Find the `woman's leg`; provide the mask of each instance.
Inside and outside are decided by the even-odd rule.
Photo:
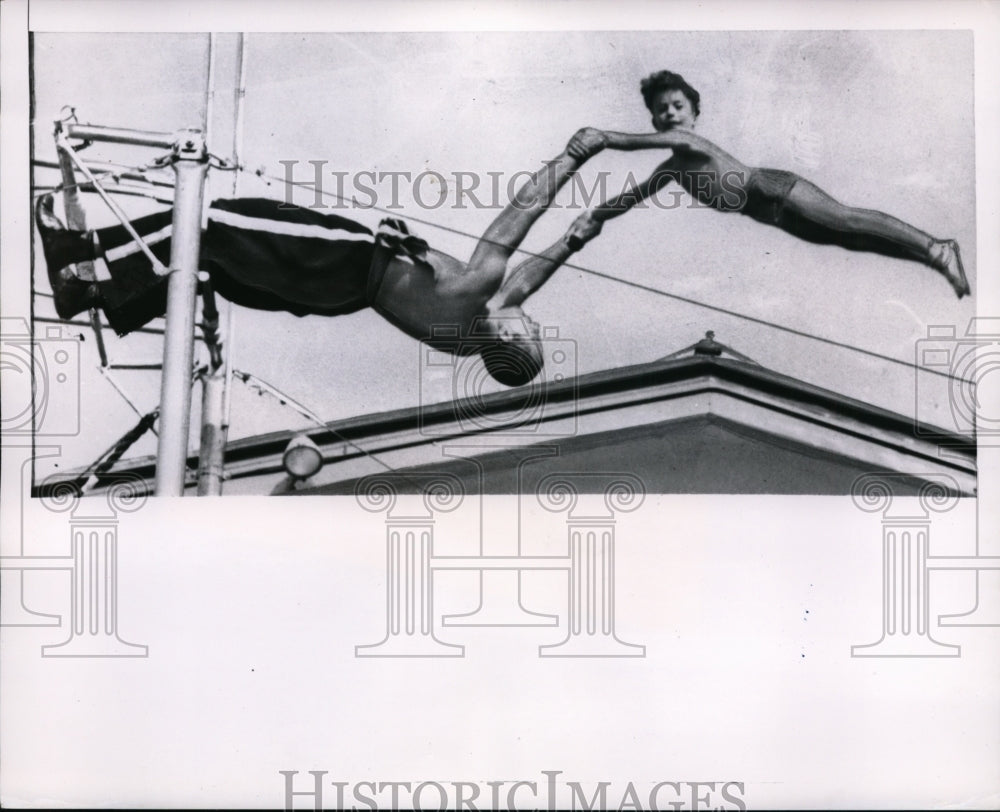
[[[895,257],[914,260],[927,265],[944,275],[960,298],[970,290],[962,268],[957,244],[949,240],[938,240],[901,220],[879,211],[845,206],[837,201],[811,182],[801,178],[791,189],[786,198],[779,222],[780,227],[794,235],[813,242],[839,245],[847,249],[873,252]]]
[[[857,243],[851,237],[873,237],[897,248],[895,255],[926,263],[930,262],[930,250],[934,240],[930,235],[898,219],[879,211],[850,207],[840,203],[811,182],[801,179],[793,186],[786,199],[782,217],[794,228],[796,224],[801,225],[804,238],[810,238],[809,225],[819,226],[824,232],[833,235],[842,235],[843,247],[857,249]]]

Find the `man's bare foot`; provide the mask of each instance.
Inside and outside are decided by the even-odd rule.
[[[958,243],[954,240],[936,240],[931,247],[931,263],[934,268],[943,274],[951,285],[959,299],[971,293],[971,289],[966,277],[961,259]]]

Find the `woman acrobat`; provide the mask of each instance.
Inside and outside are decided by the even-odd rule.
[[[960,299],[971,292],[964,272],[957,242],[950,239],[936,239],[911,225],[880,211],[845,206],[805,178],[784,170],[748,167],[694,131],[700,111],[700,94],[678,74],[662,70],[642,80],[641,91],[656,133],[636,135],[604,131],[596,136],[605,147],[620,150],[669,148],[673,153],[644,183],[582,215],[575,226],[590,238],[604,221],[617,217],[670,182],[676,182],[700,202],[723,211],[735,211],[780,228],[800,239],[921,262],[944,276]]]

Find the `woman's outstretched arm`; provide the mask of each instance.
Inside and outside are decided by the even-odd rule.
[[[487,313],[494,313],[505,308],[520,306],[525,300],[542,286],[568,259],[574,252],[579,250],[585,243],[600,233],[601,226],[599,222],[583,221],[586,214],[579,217],[561,239],[539,254],[530,257],[516,267],[503,282],[497,292],[487,303],[485,309]]]
[[[648,149],[695,150],[703,151],[712,155],[718,148],[711,142],[689,130],[679,129],[673,129],[662,132],[635,134],[604,131],[606,148],[625,151],[631,151]]]
[[[638,184],[634,184],[628,189],[611,199],[603,201],[595,207],[584,214],[577,222],[580,228],[585,227],[588,221],[601,223],[619,216],[625,213],[660,190],[671,181],[678,181],[678,174],[669,160],[656,168],[650,177]]]

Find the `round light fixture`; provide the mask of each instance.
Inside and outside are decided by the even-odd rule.
[[[283,467],[290,476],[296,479],[306,479],[317,473],[323,467],[323,459],[319,447],[307,436],[303,434],[296,436],[290,441],[283,454]]]

